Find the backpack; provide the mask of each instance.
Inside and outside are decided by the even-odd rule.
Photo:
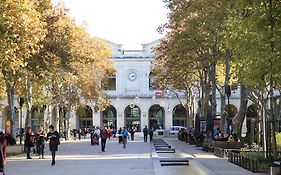
[[[107,137],[107,131],[106,130],[102,130],[101,133],[101,137],[102,139],[106,139]]]

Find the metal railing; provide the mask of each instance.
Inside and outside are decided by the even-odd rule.
[[[244,168],[255,173],[259,172],[263,172],[262,168],[261,170],[260,161],[258,160],[256,160],[242,155],[238,153],[230,152],[228,154],[228,161],[234,164]]]

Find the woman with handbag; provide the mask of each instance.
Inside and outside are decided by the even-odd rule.
[[[26,130],[25,141],[25,147],[27,155],[27,159],[32,159],[32,157],[30,155],[31,147],[34,147],[33,136],[34,136],[30,127],[29,126]]]
[[[51,152],[52,157],[52,161],[51,165],[55,165],[55,159],[56,151],[58,151],[58,146],[60,143],[60,136],[59,134],[55,129],[53,125],[50,125],[49,127],[49,131],[47,135],[47,140],[49,140],[49,148]]]

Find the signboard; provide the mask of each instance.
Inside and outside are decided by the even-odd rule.
[[[163,92],[161,91],[156,91],[155,94],[156,97],[162,97],[163,96]]]

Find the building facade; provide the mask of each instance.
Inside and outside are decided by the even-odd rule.
[[[182,126],[187,126],[188,122],[185,109],[180,102],[185,102],[183,93],[179,95],[183,100],[180,101],[175,95],[170,92],[165,92],[155,89],[153,85],[154,76],[151,72],[151,66],[152,62],[155,57],[153,53],[153,48],[159,44],[159,39],[147,44],[143,44],[143,50],[122,50],[122,45],[106,41],[112,50],[112,57],[116,71],[115,75],[110,76],[107,83],[104,83],[103,88],[108,95],[110,101],[110,105],[105,111],[95,110],[93,102],[88,102],[84,114],[80,117],[77,112],[78,109],[73,109],[70,113],[70,118],[68,121],[66,118],[68,112],[63,109],[58,111],[65,116],[61,121],[57,119],[58,114],[56,113],[55,106],[48,106],[42,109],[32,108],[28,123],[30,123],[32,129],[34,130],[43,125],[46,129],[49,124],[55,125],[60,131],[64,131],[68,125],[70,129],[92,128],[94,126],[102,126],[114,128],[127,127],[135,126],[139,130],[146,126],[156,129],[167,129],[173,125]],[[14,130],[25,126],[26,118],[26,110],[21,108],[16,100],[15,102],[16,106],[15,110],[17,114],[13,127]],[[239,89],[232,92],[229,102],[232,117],[237,113],[240,103],[240,96]],[[2,118],[1,122],[2,130],[11,124],[7,102],[3,101],[4,107],[0,114]],[[220,115],[220,95],[217,93],[217,115]],[[194,104],[194,112],[197,108],[198,94],[193,94],[196,96]]]
[[[73,117],[73,128],[96,126],[102,126],[114,128],[127,127],[135,126],[139,130],[145,126],[146,126],[156,129],[161,129],[168,128],[173,125],[181,125],[186,126],[187,122],[185,110],[178,99],[168,96],[161,91],[158,90],[153,87],[153,81],[154,77],[151,71],[151,61],[156,57],[152,52],[154,47],[160,42],[158,40],[147,44],[143,44],[143,50],[122,50],[122,45],[106,41],[109,45],[112,51],[112,58],[114,61],[114,65],[116,69],[116,74],[110,77],[107,84],[104,87],[109,97],[111,104],[105,111],[93,111],[93,116],[89,115],[81,120],[79,125]],[[89,103],[89,107],[94,106]]]

